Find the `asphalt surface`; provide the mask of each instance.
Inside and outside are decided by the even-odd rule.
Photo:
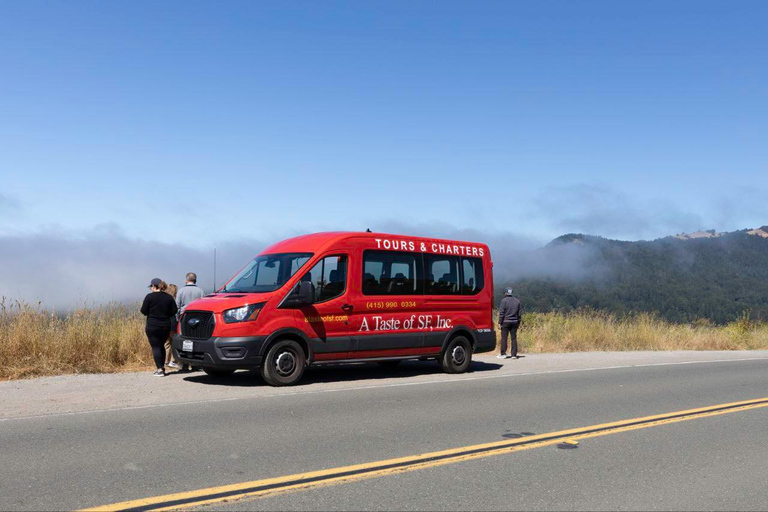
[[[178,405],[164,401],[112,408],[106,401],[68,411],[58,403],[59,411],[32,417],[9,410],[0,425],[0,509],[71,509],[423,453],[510,438],[768,396],[768,353],[688,353],[675,358],[653,353],[632,355],[632,365],[616,365],[618,356],[594,355],[588,367],[574,354],[572,368],[548,369],[547,357],[567,364],[568,356],[539,356],[510,361],[483,358],[474,364],[474,372],[457,377],[433,372],[429,363],[410,363],[394,370],[365,367],[313,370],[306,386],[276,391],[238,376],[228,387],[198,374],[162,379],[162,386],[183,386],[191,394],[232,389],[244,394],[216,399],[217,395]],[[564,450],[551,446],[343,484],[212,505],[212,509],[319,510],[694,509],[766,510],[768,501],[765,485],[768,466],[768,407],[682,422],[585,440],[576,449]],[[53,390],[57,381],[40,380],[14,384],[14,397],[44,383]],[[119,382],[126,376],[103,376]],[[44,400],[35,394],[28,401]]]

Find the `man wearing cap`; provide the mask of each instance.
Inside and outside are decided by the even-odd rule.
[[[147,317],[145,331],[152,350],[156,368],[154,376],[159,377],[165,376],[164,366],[165,358],[165,352],[164,345],[170,333],[172,324],[171,320],[176,314],[178,309],[175,301],[172,296],[165,292],[167,284],[159,278],[153,278],[149,285],[150,293],[146,295],[140,310],[143,315]]]
[[[513,290],[510,288],[506,288],[504,297],[500,303],[498,317],[499,327],[501,331],[501,341],[500,354],[496,357],[500,359],[509,358],[517,358],[517,331],[521,320],[522,308],[520,300],[513,296]],[[510,339],[510,355],[506,355],[507,341],[508,336]]]

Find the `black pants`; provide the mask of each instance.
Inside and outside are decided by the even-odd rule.
[[[517,342],[517,332],[519,325],[518,323],[504,323],[501,328],[501,345],[500,350],[501,354],[505,354],[507,347],[507,337],[510,336],[510,355],[516,358],[518,349]]]
[[[170,325],[158,326],[147,324],[145,331],[152,349],[154,361],[157,369],[163,369],[165,362],[165,350],[164,345],[170,333]]]

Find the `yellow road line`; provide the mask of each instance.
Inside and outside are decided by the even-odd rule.
[[[462,447],[442,451],[316,471],[159,496],[105,505],[84,510],[93,511],[139,510],[171,510],[301,489],[343,483],[400,472],[410,471],[473,459],[552,445],[566,441],[574,441],[678,422],[764,407],[768,407],[768,398],[757,399],[723,404],[607,423],[508,440]]]

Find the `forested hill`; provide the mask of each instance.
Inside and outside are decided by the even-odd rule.
[[[525,278],[524,268],[514,276],[500,279],[502,283],[511,284],[529,311],[572,310],[582,306],[622,313],[643,311],[657,312],[666,319],[683,322],[706,318],[718,323],[732,321],[748,310],[754,319],[768,320],[768,226],[755,230],[726,233],[704,232],[649,241],[625,242],[578,234],[563,235],[537,251],[533,259],[539,264],[539,270]],[[545,269],[548,262],[552,270]]]

